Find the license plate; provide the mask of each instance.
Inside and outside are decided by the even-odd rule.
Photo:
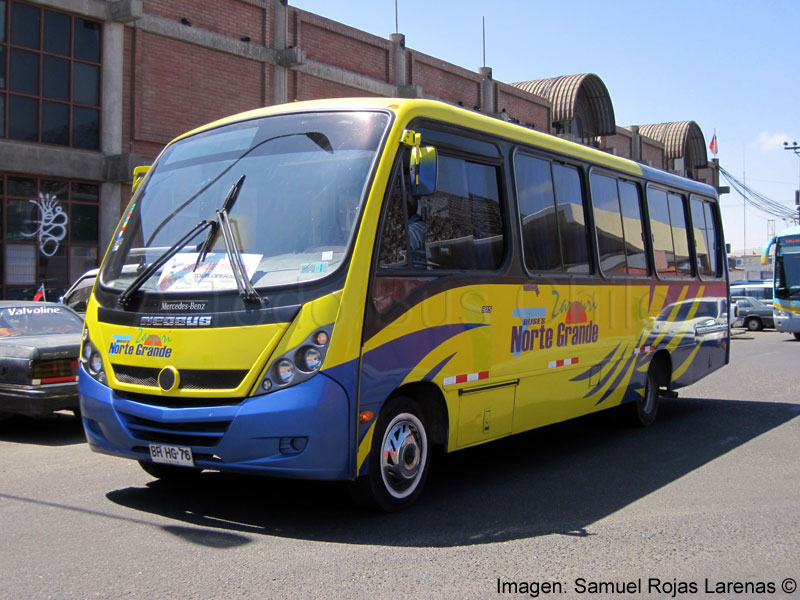
[[[191,448],[161,444],[150,444],[149,448],[152,461],[157,463],[177,465],[190,467],[194,467],[194,462]]]

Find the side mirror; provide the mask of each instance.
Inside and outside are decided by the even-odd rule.
[[[410,170],[409,168],[411,194],[417,196],[432,195],[436,190],[437,178],[438,171],[437,166],[437,150],[433,147],[426,147],[414,146],[411,151]]]
[[[150,169],[150,166],[144,165],[146,166],[139,166],[134,168],[133,175],[132,192],[135,193],[137,189]]]
[[[437,153],[435,147],[421,147],[422,135],[412,130],[407,130],[402,131],[401,143],[411,148],[409,169],[411,193],[415,196],[432,195],[436,191],[437,177]]]

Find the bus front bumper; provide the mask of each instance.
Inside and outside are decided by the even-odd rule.
[[[774,318],[775,327],[778,332],[793,333],[800,332],[800,315],[788,316],[780,316],[776,315]]]
[[[343,387],[322,373],[298,385],[268,394],[245,398],[239,404],[182,408],[158,406],[161,396],[137,396],[136,400],[125,398],[92,378],[81,368],[79,384],[81,414],[88,442],[93,451],[143,461],[150,461],[150,443],[191,448],[195,466],[204,469],[292,478],[328,480],[350,479],[354,470],[354,438],[349,399]]]

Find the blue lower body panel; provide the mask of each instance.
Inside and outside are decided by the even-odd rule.
[[[206,469],[293,478],[332,480],[352,478],[354,467],[354,436],[349,399],[343,387],[322,373],[298,385],[269,394],[246,398],[237,404],[180,408],[159,406],[165,397],[137,395],[125,398],[93,379],[81,369],[79,387],[81,415],[89,444],[93,451],[140,460],[150,460],[149,443],[160,443],[191,448],[196,466]]]

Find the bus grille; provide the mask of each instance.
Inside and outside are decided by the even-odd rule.
[[[216,397],[210,398],[194,397],[172,396],[160,396],[128,392],[115,390],[115,395],[119,398],[150,406],[165,408],[187,408],[221,406],[232,406],[240,403],[245,399],[240,397],[222,398]]]
[[[180,389],[193,390],[233,389],[238,387],[247,374],[247,370],[199,370],[181,369],[180,374]],[[120,382],[151,387],[158,387],[158,375],[161,369],[126,365],[112,364],[115,375]]]
[[[124,413],[120,413],[128,429],[133,437],[143,441],[184,446],[193,446],[212,447],[217,446],[230,425],[230,421],[180,422],[181,423],[163,422],[147,419]]]

